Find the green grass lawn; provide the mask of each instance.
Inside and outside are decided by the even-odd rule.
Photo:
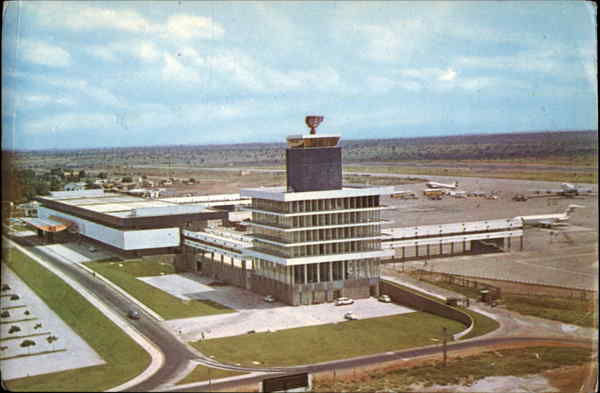
[[[116,268],[119,263],[124,265],[118,269],[125,272],[135,277],[154,276],[158,276],[164,274],[174,274],[175,272],[174,266],[170,263],[162,262],[159,260],[149,259],[143,260],[131,260],[115,262],[117,261],[108,261],[113,262],[108,265]],[[99,263],[95,265],[107,265],[104,263]],[[91,265],[96,263],[91,263],[87,265]]]
[[[471,310],[464,308],[452,307],[471,316],[474,324],[473,329],[467,334],[460,339],[467,339],[480,336],[496,330],[500,327],[499,323],[493,319]],[[405,290],[439,303],[443,304],[444,302],[440,299],[394,282],[386,281],[387,283],[404,289]]]
[[[514,311],[524,315],[529,315],[547,319],[554,320],[586,327],[592,327],[596,326],[594,319],[594,311],[589,311],[594,309],[590,303],[591,301],[583,301],[578,299],[543,297],[524,296],[512,295],[503,295],[500,300],[505,305],[508,310]],[[430,284],[457,292],[469,297],[479,298],[479,289],[462,287],[462,286],[442,281],[426,281]]]
[[[334,381],[330,378],[313,380],[313,391],[321,392],[338,391],[410,391],[409,386],[415,383],[419,383],[425,386],[462,384],[469,385],[480,379],[491,376],[521,376],[539,373],[564,366],[578,365],[590,360],[591,352],[590,348],[572,347],[533,347],[529,348],[510,349],[485,352],[474,356],[450,358],[447,367],[443,367],[441,361],[432,361],[424,365],[390,371],[377,371],[353,380]]]
[[[54,274],[17,250],[11,248],[7,257],[2,260],[66,323],[80,336],[105,360],[106,364],[78,369],[4,381],[6,388],[12,391],[102,391],[123,383],[143,372],[150,362],[150,356],[126,334],[77,292]]]
[[[176,385],[181,385],[195,382],[208,381],[209,379],[213,380],[238,375],[248,374],[245,372],[234,371],[228,370],[211,368],[202,365],[198,365],[198,366],[184,378],[176,383]]]
[[[214,356],[217,361],[233,364],[238,363],[252,367],[254,361],[259,361],[261,365],[280,366],[301,365],[372,354],[440,343],[431,339],[440,339],[442,335],[442,327],[447,327],[449,336],[457,333],[465,329],[464,324],[427,313],[417,312],[406,314],[342,322],[331,324],[288,329],[270,333],[266,332],[193,342],[191,344],[205,354]]]
[[[154,311],[166,320],[224,313],[236,311],[217,303],[207,300],[199,300],[185,301],[169,294],[136,278],[138,276],[160,275],[160,272],[173,271],[168,266],[162,265],[157,261],[148,261],[116,262],[89,262],[85,265],[108,279]]]
[[[502,297],[502,301],[508,309],[525,315],[529,315],[586,327],[597,327],[597,321],[595,321],[594,314],[595,307],[592,306],[590,301],[583,301],[576,299],[542,297],[507,295]]]

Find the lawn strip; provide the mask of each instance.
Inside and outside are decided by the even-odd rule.
[[[11,249],[9,256],[3,260],[41,299],[51,309],[101,356],[107,364],[3,381],[10,391],[96,391],[105,390],[123,383],[140,374],[149,364],[151,356],[101,312],[70,286],[45,268],[15,249]]]
[[[14,323],[23,322],[37,320],[39,319],[36,317],[33,318],[28,318],[16,320],[6,321],[1,321],[0,324],[5,324]]]
[[[32,333],[34,334],[16,336],[4,337],[0,338],[0,342],[18,339],[25,338],[35,337],[38,336],[48,335],[51,333],[49,332],[46,332],[42,333]]]
[[[24,354],[6,357],[0,357],[0,360],[8,360],[18,358],[35,356],[48,354],[52,353],[63,352],[67,350],[65,349],[61,349],[57,350],[53,350],[40,352],[29,354]],[[7,383],[8,386],[12,386],[11,384]]]
[[[124,268],[127,262],[120,263],[116,262],[88,262],[85,265],[108,279],[142,303],[150,308],[166,320],[218,314],[232,312],[236,311],[210,300],[186,300],[178,298],[140,280],[131,274]]]
[[[248,366],[256,365],[255,361],[268,366],[285,366],[309,364],[354,357],[434,344],[442,341],[442,327],[448,327],[448,334],[452,335],[464,330],[464,324],[423,312],[414,312],[405,314],[289,329],[272,332],[265,332],[222,338],[199,341],[190,343],[204,354],[214,356],[217,361],[232,364],[238,363]]]
[[[519,295],[504,295],[500,298],[500,302],[505,305],[508,310],[514,311],[524,315],[527,315],[574,324],[585,327],[595,327],[593,308],[593,303],[590,301],[585,301],[575,298],[572,299],[566,298],[527,296]],[[442,281],[438,281],[422,280],[439,287],[457,292],[469,297],[476,298],[480,296],[478,289],[468,288],[455,284]]]
[[[419,384],[428,387],[434,385],[472,385],[475,381],[492,376],[521,376],[537,374],[553,369],[565,366],[579,365],[589,361],[592,353],[589,348],[558,346],[548,346],[488,351],[475,355],[460,357],[450,357],[445,368],[440,360],[428,361],[422,365],[411,367],[404,367],[390,371],[375,371],[359,377],[334,381],[331,377],[313,380],[313,391],[321,392],[332,391],[412,391],[411,384]]]
[[[467,334],[461,338],[462,340],[484,335],[497,329],[501,326],[497,321],[484,315],[466,308],[452,307],[471,316],[474,323],[473,329]],[[388,283],[420,296],[441,304],[445,304],[442,300],[438,298],[392,281],[385,281]]]
[[[198,365],[184,378],[176,383],[176,385],[180,385],[211,380],[215,380],[232,376],[247,374],[247,372],[233,371],[231,370],[217,369],[201,365]]]

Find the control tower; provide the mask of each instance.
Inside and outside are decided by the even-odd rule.
[[[342,189],[342,165],[341,148],[337,146],[341,135],[316,135],[316,129],[323,120],[323,116],[307,116],[305,121],[310,130],[310,134],[298,135],[291,135],[287,137],[288,148],[286,150],[287,184],[287,192],[321,191],[326,190]]]

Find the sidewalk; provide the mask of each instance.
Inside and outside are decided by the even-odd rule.
[[[23,247],[8,239],[4,239],[9,245],[15,248],[34,260],[60,278],[69,285],[119,327],[145,350],[149,353],[152,359],[148,368],[141,374],[129,381],[119,386],[113,388],[108,391],[119,391],[124,390],[141,382],[152,375],[161,368],[164,362],[164,357],[161,351],[151,342],[120,316],[102,302],[92,293],[78,283],[71,279],[42,259],[33,254]]]

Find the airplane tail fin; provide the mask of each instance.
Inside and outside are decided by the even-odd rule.
[[[570,204],[566,209],[564,213],[565,214],[568,216],[569,216],[569,214],[573,212],[576,208],[585,208],[585,206],[573,204]]]

